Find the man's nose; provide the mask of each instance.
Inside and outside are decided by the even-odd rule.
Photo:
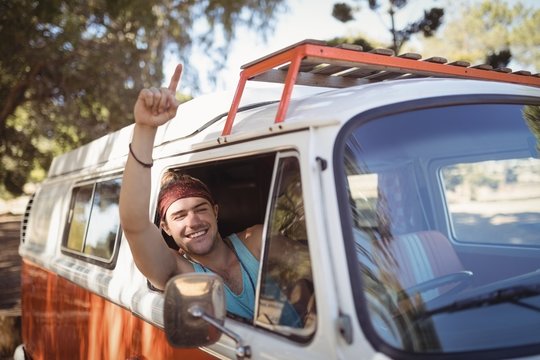
[[[198,214],[194,211],[190,211],[187,213],[186,220],[188,224],[196,224],[199,222],[199,218]]]

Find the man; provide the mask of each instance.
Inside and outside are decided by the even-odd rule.
[[[176,89],[180,81],[182,66],[178,65],[168,88],[156,88],[144,89],[140,92],[134,107],[135,124],[129,154],[124,173],[120,197],[120,218],[122,227],[131,249],[136,265],[155,287],[163,289],[170,278],[177,274],[195,272],[213,272],[224,278],[228,311],[245,318],[253,319],[254,296],[261,250],[262,227],[258,224],[230,237],[226,240],[221,238],[217,228],[218,208],[206,186],[200,181],[186,175],[170,174],[160,192],[158,207],[161,228],[172,237],[181,250],[178,252],[169,248],[164,241],[161,231],[150,220],[148,214],[151,185],[150,169],[152,165],[152,153],[155,135],[158,127],[176,116],[178,105],[175,95]]]

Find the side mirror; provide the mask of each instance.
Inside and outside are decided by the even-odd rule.
[[[169,343],[177,347],[197,347],[210,345],[218,341],[222,333],[233,339],[236,343],[235,353],[238,360],[251,357],[251,347],[245,344],[239,335],[224,326],[224,320],[226,316],[226,307],[223,281],[218,275],[210,273],[188,273],[173,277],[166,285],[164,307],[164,328]]]
[[[188,273],[176,276],[169,280],[165,290],[164,313],[164,325],[166,336],[171,344],[178,347],[196,347],[214,344],[221,336],[220,330],[197,314],[202,313],[213,318],[219,325],[223,325],[226,314],[225,301],[223,283],[217,275],[211,274]]]

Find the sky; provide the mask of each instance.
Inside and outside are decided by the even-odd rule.
[[[340,1],[352,4],[356,2],[349,0],[287,0],[288,12],[278,15],[274,31],[268,34],[266,43],[255,29],[241,29],[235,35],[235,40],[231,43],[230,51],[225,69],[218,74],[218,84],[212,84],[202,79],[201,94],[215,91],[232,90],[236,88],[241,66],[275,51],[305,39],[318,39],[322,40],[340,36],[346,36],[361,33],[373,40],[378,40],[388,45],[391,41],[387,16],[378,16],[368,8],[367,1],[360,2],[366,10],[360,13],[355,13],[355,20],[345,23],[340,22],[331,16],[333,4]],[[449,4],[457,7],[459,2],[476,2],[480,0],[411,0],[405,8],[396,13],[396,27],[398,28],[414,19],[420,18],[425,10],[434,7],[444,7],[448,12]],[[165,60],[165,77],[164,84],[168,81],[178,61],[168,56]],[[536,0],[520,0],[527,5],[537,7],[540,1]],[[193,54],[202,58],[196,63],[205,64],[204,54]],[[191,68],[183,71],[192,71]],[[511,3],[516,1],[506,0]]]
[[[218,75],[218,83],[214,85],[203,80],[201,86],[201,93],[226,90],[234,90],[237,83],[241,66],[251,61],[305,39],[318,39],[322,40],[357,33],[361,28],[364,34],[369,29],[369,37],[389,41],[389,34],[383,22],[385,18],[381,19],[369,11],[364,11],[364,15],[360,14],[355,20],[345,24],[338,21],[331,16],[333,5],[339,0],[286,0],[289,11],[278,16],[274,32],[268,34],[266,42],[262,40],[262,36],[253,29],[241,29],[235,35],[235,39],[231,45],[226,68]],[[414,13],[420,16],[425,8],[433,4],[441,3],[441,0],[414,0],[399,14],[404,22],[408,15]],[[170,78],[178,61],[173,57],[167,56],[165,60],[165,73],[164,86]],[[206,59],[202,58],[197,63],[204,64]],[[184,69],[184,71],[191,71],[191,69]],[[194,56],[204,56],[195,54]]]

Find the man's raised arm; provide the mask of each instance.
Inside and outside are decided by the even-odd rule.
[[[177,272],[178,260],[174,253],[163,240],[161,232],[149,218],[149,206],[151,190],[151,167],[153,163],[152,156],[155,136],[158,127],[175,117],[179,105],[175,97],[176,89],[180,80],[182,70],[182,66],[178,65],[168,88],[151,88],[141,90],[134,107],[134,114],[135,122],[129,156],[124,170],[119,205],[121,225],[129,244],[136,264],[140,271],[156,286],[163,289],[168,279]]]

